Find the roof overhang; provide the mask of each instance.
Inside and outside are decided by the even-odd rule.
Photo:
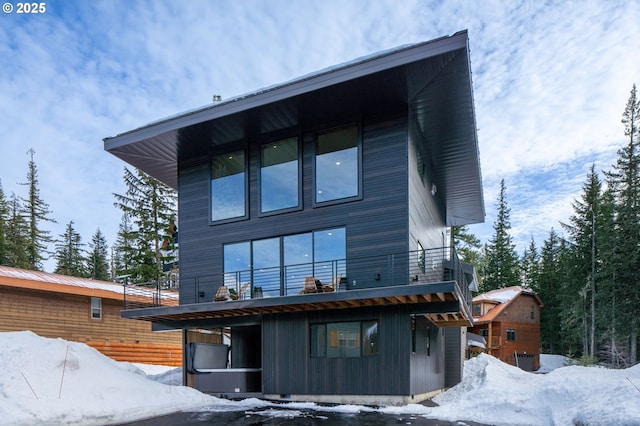
[[[424,315],[439,327],[464,326],[471,326],[471,317],[469,308],[465,303],[456,281],[431,284],[418,284],[300,295],[219,302],[212,302],[165,307],[146,308],[122,311],[122,318],[145,320],[152,322],[155,330],[166,329],[181,329],[215,327],[225,327],[238,325],[259,324],[263,315],[323,310],[331,310],[406,305],[409,314]]]
[[[382,52],[341,65],[329,68],[285,83],[177,115],[104,140],[105,150],[177,190],[178,163],[183,159],[207,155],[218,146],[245,138],[249,135],[267,133],[325,120],[330,121],[359,114],[363,116],[405,111],[413,123],[412,129],[421,140],[422,150],[429,155],[430,174],[446,209],[446,219],[449,226],[483,222],[485,216],[475,119],[467,33],[463,31],[447,37]]]

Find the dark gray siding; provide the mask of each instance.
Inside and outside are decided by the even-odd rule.
[[[462,380],[464,364],[464,356],[466,344],[466,327],[465,329],[457,327],[446,328],[445,336],[446,344],[445,355],[446,353],[446,368],[445,387],[451,387],[457,384]]]
[[[347,257],[403,252],[408,251],[407,178],[407,140],[406,121],[404,117],[370,123],[365,120],[363,124],[362,162],[363,200],[312,208],[313,132],[303,133],[303,189],[304,209],[299,211],[264,217],[258,215],[257,185],[259,138],[249,143],[250,161],[249,179],[250,197],[250,219],[212,226],[209,221],[209,185],[210,175],[208,158],[182,159],[179,166],[179,224],[180,238],[181,304],[210,301],[222,280],[223,244],[344,226],[347,231]],[[388,277],[384,276],[378,282],[373,279],[375,272],[370,267],[360,270],[348,267],[348,282],[357,281],[357,288],[389,285]]]
[[[354,310],[321,311],[265,317],[263,324],[263,385],[265,394],[283,394],[366,395],[382,394],[387,395],[408,395],[409,387],[409,357],[410,343],[409,316],[404,308],[367,308]],[[379,352],[376,356],[352,358],[311,358],[309,351],[309,326],[314,323],[356,321],[362,320],[379,320],[378,348]]]
[[[417,250],[418,240],[424,249],[436,248],[450,245],[445,239],[446,228],[444,224],[444,216],[440,201],[442,194],[437,192],[437,185],[435,195],[432,195],[432,185],[435,180],[432,161],[429,153],[425,151],[423,144],[418,143],[417,134],[414,130],[416,123],[412,123],[409,127],[408,160],[409,212],[409,244],[410,250]]]
[[[424,316],[416,316],[416,352],[411,354],[411,395],[416,395],[443,388],[445,377],[445,353],[444,330],[432,324]]]

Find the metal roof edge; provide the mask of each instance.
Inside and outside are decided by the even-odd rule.
[[[463,48],[468,52],[468,30],[462,30],[452,35],[414,44],[406,45],[393,49],[379,52],[299,77],[284,83],[261,89],[251,93],[235,97],[223,102],[198,108],[165,118],[115,136],[103,138],[104,149],[108,151],[143,139],[147,139],[191,125],[222,117],[299,95],[308,92],[374,73]]]

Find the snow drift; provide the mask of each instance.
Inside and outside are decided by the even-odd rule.
[[[228,401],[203,394],[193,389],[176,385],[182,381],[176,370],[148,375],[131,363],[116,362],[84,344],[40,337],[30,332],[0,333],[0,360],[3,366],[0,372],[0,418],[3,425],[99,425],[123,423],[176,412],[219,412],[260,410],[261,415],[272,413],[294,419],[306,411],[353,413],[376,411],[387,414],[407,414],[452,421],[463,420],[495,425],[640,425],[640,365],[624,370],[571,366],[554,369],[547,374],[532,374],[503,363],[486,354],[465,362],[464,378],[461,383],[434,399],[441,406],[435,407],[413,404],[400,407],[324,406],[311,403],[276,404],[255,399]]]

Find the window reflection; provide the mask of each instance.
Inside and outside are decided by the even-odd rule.
[[[313,276],[313,254],[312,233],[295,235],[283,237],[284,243],[285,290],[299,286],[306,276]]]
[[[224,285],[234,288],[238,287],[242,283],[248,282],[251,280],[250,275],[250,242],[241,242],[243,243],[228,244],[224,246]]]
[[[346,241],[345,228],[336,228],[333,229],[314,232],[314,242],[313,246],[314,254],[314,271],[313,276],[323,282],[332,282],[335,275],[340,274],[345,275],[345,262],[335,262],[338,260],[342,260],[346,258]]]
[[[272,239],[258,240],[254,241],[252,245],[253,263],[253,282],[254,286],[262,287],[263,296],[280,296],[280,238],[270,238]]]
[[[333,229],[230,244],[224,245],[224,273],[225,285],[235,286],[251,281],[254,287],[261,287],[264,296],[280,296],[281,290],[285,294],[291,294],[300,291],[306,277],[313,277],[325,283],[334,283],[337,275],[346,276],[346,228],[335,228]]]
[[[296,137],[287,139],[263,145],[261,155],[260,189],[261,203],[261,212],[267,212],[299,206],[299,176],[298,153],[298,141]]]
[[[245,216],[246,212],[245,208],[246,204],[246,186],[245,155],[243,150],[213,157],[211,167],[211,220],[214,221],[240,217]]]
[[[356,126],[337,130],[319,135],[316,148],[315,167],[315,178],[316,202],[322,202],[357,196],[359,192],[358,141]]]

